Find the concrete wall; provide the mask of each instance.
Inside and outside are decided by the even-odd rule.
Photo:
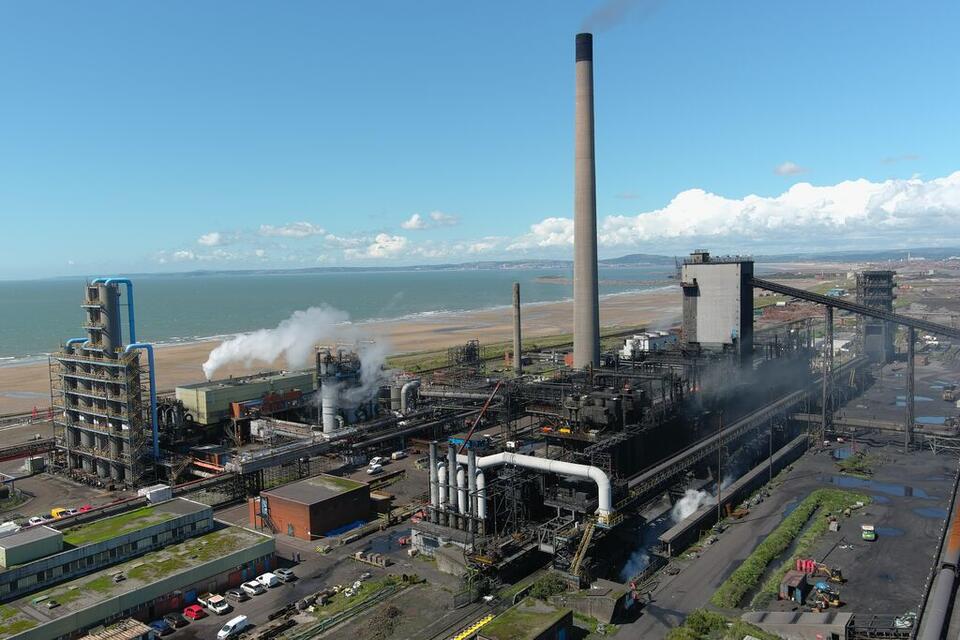
[[[753,262],[706,262],[699,264],[686,264],[682,265],[683,301],[683,339],[687,342],[696,342],[707,348],[718,348],[740,343],[743,356],[752,353],[753,335],[753,306],[752,287],[749,282],[753,275]]]
[[[0,602],[18,598],[28,593],[88,574],[103,568],[210,531],[214,525],[212,509],[208,507],[201,511],[180,515],[166,521],[104,541],[71,549],[45,557],[0,573]]]
[[[175,591],[186,592],[194,588],[207,589],[211,582],[226,585],[229,575],[242,565],[261,562],[266,558],[271,558],[275,552],[275,540],[265,537],[261,541],[251,546],[162,579],[141,588],[106,599],[93,606],[70,615],[53,620],[10,637],[17,640],[48,640],[90,628],[101,623],[143,612],[143,604],[164,599]],[[161,615],[167,611],[149,609],[144,617]]]

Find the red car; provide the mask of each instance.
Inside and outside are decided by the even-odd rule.
[[[92,505],[86,504],[77,509],[78,514],[79,513],[85,513],[92,510],[93,509]]]
[[[207,613],[204,608],[197,604],[193,604],[186,607],[183,611],[184,617],[194,620],[198,620],[207,616]]]

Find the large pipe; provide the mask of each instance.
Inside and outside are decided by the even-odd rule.
[[[329,375],[321,378],[321,393],[322,415],[323,433],[328,436],[332,435],[338,430],[338,384],[334,376]]]
[[[490,394],[486,393],[471,392],[428,389],[423,389],[419,391],[419,396],[437,398],[457,399],[472,400],[481,400],[486,401]]]
[[[133,282],[127,278],[119,278],[112,277],[108,278],[97,278],[92,281],[93,285],[101,283],[106,285],[117,284],[124,284],[126,288],[128,313],[128,324],[129,338],[131,343],[137,342],[136,335],[134,297],[134,289]]]
[[[476,452],[472,449],[468,449],[468,456],[467,477],[468,489],[468,514],[472,516],[476,516]],[[471,527],[472,529],[472,520]]]
[[[596,205],[594,138],[593,57],[592,34],[581,33],[576,35],[575,78],[575,183],[574,206],[574,341],[573,364],[575,368],[597,367],[600,359]]]
[[[478,469],[486,469],[509,464],[533,470],[573,477],[588,479],[594,481],[598,490],[598,507],[596,513],[601,516],[608,516],[613,513],[612,504],[612,490],[610,480],[606,473],[600,468],[592,466],[505,452],[488,456],[477,458],[476,462]],[[464,463],[468,461],[466,456],[457,456],[457,461]]]
[[[520,285],[518,281],[513,284],[513,369],[518,374],[522,374],[522,356],[521,325],[520,292]]]
[[[160,460],[157,398],[155,377],[154,354],[153,345],[149,343],[132,343],[125,348],[125,353],[129,353],[134,350],[141,349],[147,351],[149,372],[149,386],[153,448],[153,457],[156,462]]]
[[[477,510],[476,514],[481,521],[481,526],[486,517],[486,501],[485,478],[483,471],[478,469],[476,475],[477,501]]]
[[[457,504],[459,512],[465,515],[469,513],[468,508],[468,496],[465,470],[462,466],[458,466],[456,474],[457,493],[458,497]]]
[[[446,505],[447,501],[446,499],[447,493],[446,468],[446,464],[442,459],[437,463],[436,470],[438,481],[438,506],[442,508]]]
[[[434,516],[439,505],[438,477],[437,468],[437,441],[431,441],[429,445],[429,471],[430,493],[430,502],[434,510]]]
[[[946,543],[940,557],[939,570],[934,582],[928,599],[921,616],[921,626],[918,636],[918,640],[940,640],[945,631],[944,627],[951,604],[957,573],[957,566],[960,561],[960,500],[955,500],[953,507],[953,514],[949,529],[946,533]]]
[[[420,379],[412,380],[403,385],[402,390],[401,388],[400,409],[401,413],[406,414],[410,406],[412,393],[414,389],[419,389],[420,385]]]
[[[447,486],[448,490],[447,505],[449,510],[455,511],[457,506],[456,481],[457,461],[456,450],[452,443],[448,448],[447,473]]]

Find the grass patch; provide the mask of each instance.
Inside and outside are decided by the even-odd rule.
[[[0,636],[10,636],[18,634],[37,626],[37,621],[31,619],[19,618],[20,619],[12,620],[0,624]]]
[[[321,607],[316,610],[315,614],[318,620],[328,618],[364,601],[388,586],[401,583],[401,579],[393,575],[380,579],[363,582],[360,588],[353,597],[347,598],[343,591],[334,595]]]
[[[64,542],[75,547],[99,542],[136,531],[172,519],[174,514],[157,510],[151,506],[147,506],[104,519],[74,526],[64,530]]]
[[[517,638],[531,637],[549,628],[564,616],[568,610],[561,610],[539,603],[532,599],[528,598],[501,614],[482,627],[482,635],[500,640],[509,640]]]
[[[837,489],[818,489],[812,493],[764,539],[712,596],[710,602],[721,608],[736,608],[747,592],[755,587],[770,563],[788,549],[814,515],[818,516],[798,542],[795,552],[784,565],[789,567],[795,557],[805,554],[817,539],[827,530],[828,525],[825,515],[841,511],[858,501],[870,502],[867,496]],[[779,587],[780,578],[775,575],[763,585],[764,592],[775,577],[775,586]]]
[[[877,456],[860,452],[857,453],[837,462],[838,467],[843,473],[865,479],[871,479],[873,472],[873,467],[878,461]]]
[[[700,609],[690,613],[682,626],[672,629],[666,636],[667,640],[740,640],[748,635],[764,640],[779,640],[779,636],[768,633],[754,626],[737,619],[732,619],[720,614]]]

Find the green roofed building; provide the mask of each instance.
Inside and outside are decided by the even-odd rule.
[[[567,640],[574,622],[571,609],[561,609],[531,598],[527,598],[490,621],[479,630],[478,639],[483,640]]]

